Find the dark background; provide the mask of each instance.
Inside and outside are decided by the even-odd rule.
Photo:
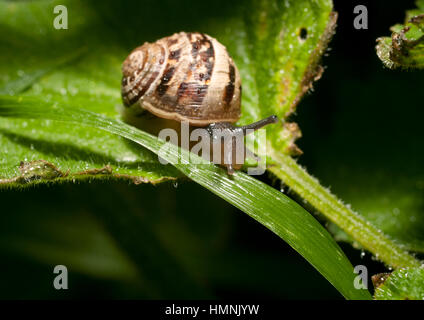
[[[41,186],[24,191],[1,191],[0,196],[1,210],[0,221],[0,298],[214,298],[341,299],[340,294],[311,266],[284,242],[265,228],[209,192],[188,181],[175,184],[133,186],[123,182],[110,185],[100,183],[71,185]],[[325,185],[337,186],[331,189],[338,195],[337,184],[342,178],[333,169],[342,166],[355,168],[366,172],[379,163],[399,171],[410,170],[410,166],[399,164],[401,145],[409,140],[403,127],[395,124],[408,121],[408,128],[419,126],[419,115],[413,121],[407,115],[412,112],[423,115],[417,103],[419,96],[410,95],[407,100],[402,92],[414,86],[422,75],[417,72],[390,71],[384,68],[375,53],[376,38],[390,34],[389,27],[404,20],[405,10],[414,7],[414,1],[356,1],[336,0],[335,9],[339,14],[337,33],[330,45],[331,50],[323,62],[326,69],[323,78],[315,86],[315,91],[302,101],[294,118],[299,124],[304,136],[297,143],[305,153],[298,160]],[[59,259],[64,256],[90,260],[90,253],[102,258],[104,253],[87,247],[83,233],[70,227],[66,230],[66,221],[77,219],[96,221],[107,234],[122,233],[129,234],[113,245],[124,248],[141,267],[141,276],[127,279],[118,271],[113,275],[113,263],[107,273],[97,275]],[[386,267],[348,244],[340,243],[353,265],[362,264],[367,266],[371,274],[387,271]],[[54,265],[67,264],[69,272],[69,290],[55,291],[52,285]],[[369,30],[354,30],[353,25],[353,8],[358,4],[365,4],[369,10]],[[14,249],[5,234],[12,234],[27,247],[52,253],[47,260],[40,254]],[[45,235],[35,220],[50,221],[56,235]],[[143,243],[132,244],[132,233],[142,234]],[[280,184],[267,177],[262,179],[280,189]],[[174,238],[166,243],[163,232]],[[35,210],[28,211],[28,204]],[[21,221],[32,221],[28,225]],[[81,254],[86,250],[87,256]]]

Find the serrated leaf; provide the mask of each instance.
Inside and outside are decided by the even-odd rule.
[[[377,300],[424,300],[424,268],[403,268],[395,271],[387,277],[382,285],[378,286],[375,291],[374,298]]]
[[[378,56],[387,67],[392,69],[400,67],[407,68],[416,68],[420,69],[424,68],[424,6],[423,1],[419,0],[416,2],[418,9],[408,11],[406,15],[406,20],[404,25],[397,25],[391,28],[392,32],[393,32],[391,38],[387,37],[378,38],[377,53]]]
[[[109,29],[99,15],[88,4],[81,2],[72,2],[66,3],[69,12],[70,26],[68,30],[57,30],[53,28],[53,8],[59,3],[38,1],[36,2],[2,2],[0,12],[1,55],[0,74],[0,92],[15,94],[26,90],[27,94],[42,97],[45,101],[70,102],[118,118],[119,114],[115,109],[120,103],[120,64],[126,53],[120,42],[106,41],[105,30]],[[112,135],[99,135],[96,131],[71,127],[66,125],[58,126],[47,121],[35,124],[31,121],[10,121],[2,119],[0,123],[0,141],[2,148],[0,171],[1,185],[10,187],[50,181],[65,180],[72,181],[89,178],[96,179],[127,179],[136,183],[161,181],[181,177],[173,168],[159,164],[156,156],[145,150],[138,150],[130,143]],[[21,162],[28,164],[45,161],[62,173],[55,176],[43,174],[28,178],[23,177],[19,167]],[[114,31],[117,40],[119,30]],[[91,32],[84,33],[87,27]]]
[[[226,44],[231,50],[237,63],[241,68],[243,83],[246,88],[243,93],[243,116],[240,122],[245,124],[276,113],[281,119],[287,119],[295,110],[302,97],[313,88],[313,82],[321,78],[324,68],[319,64],[336,27],[337,14],[332,11],[332,1],[324,0],[318,1],[261,1],[255,2],[245,10],[245,32],[232,39],[226,40]],[[268,128],[270,139],[275,149],[285,154],[296,155],[301,153],[294,141],[301,136],[300,130],[295,123],[285,122],[282,127],[276,126]]]

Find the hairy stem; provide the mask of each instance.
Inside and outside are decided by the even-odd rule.
[[[376,256],[375,257],[393,268],[408,267],[419,267],[422,263],[402,248],[381,231],[361,216],[353,211],[344,204],[334,195],[320,184],[317,179],[308,174],[294,159],[289,156],[277,152],[271,148],[271,158],[276,161],[276,165],[269,168],[269,170],[284,182],[288,186],[323,214],[326,218],[334,223],[367,250]]]

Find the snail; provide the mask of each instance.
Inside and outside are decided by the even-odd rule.
[[[241,81],[239,72],[233,60],[229,55],[225,47],[215,39],[203,33],[190,33],[180,32],[152,43],[147,42],[133,50],[124,61],[122,67],[123,76],[121,86],[122,99],[125,107],[146,110],[158,117],[181,122],[186,122],[195,127],[205,127],[210,135],[212,143],[220,143],[222,137],[214,135],[215,130],[220,129],[225,136],[231,136],[231,142],[236,135],[244,136],[267,125],[279,121],[275,115],[245,126],[237,127],[232,124],[239,120],[241,113]],[[229,148],[223,156],[221,164],[225,166],[229,175],[241,168],[243,164],[235,163],[234,151]]]

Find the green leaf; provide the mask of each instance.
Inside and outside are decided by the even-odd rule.
[[[368,250],[380,260],[393,267],[419,266],[420,262],[408,253],[405,249],[382,232],[379,224],[373,224],[355,211],[351,207],[346,205],[326,188],[321,185],[318,180],[307,173],[290,155],[300,153],[293,141],[301,135],[296,124],[286,122],[283,130],[272,128],[268,129],[272,135],[267,147],[268,155],[273,165],[268,169],[289,188],[298,194],[303,200],[311,205],[321,213],[328,220],[332,222],[359,246]],[[290,114],[298,102],[297,94],[301,97],[312,85],[313,81],[321,76],[320,59],[334,31],[337,15],[331,12],[331,4],[324,1],[319,3],[322,10],[315,11],[308,9],[315,14],[295,16],[292,25],[288,23],[288,28],[293,27],[288,34],[299,35],[299,29],[301,25],[315,26],[317,32],[303,43],[288,42],[283,50],[279,51],[279,56],[284,57],[284,52],[292,50],[293,54],[279,59],[286,61],[286,65],[263,66],[259,68],[264,74],[269,73],[272,79],[282,79],[279,87],[274,83],[270,85],[271,89],[265,89],[261,96],[271,99],[259,104],[269,105],[274,112],[280,115],[282,110]],[[300,68],[301,72],[291,73],[291,80],[287,82],[284,76],[279,78],[277,74],[282,70],[285,72],[296,57],[304,55],[302,61],[309,61],[309,64],[296,63],[296,68]],[[269,43],[256,40],[260,44],[254,47],[266,52],[271,47]],[[296,12],[302,12],[301,6],[306,4],[300,1],[296,5],[300,6]],[[268,30],[274,30],[265,23],[263,29]],[[290,91],[285,90],[285,84],[289,84]],[[269,31],[276,38],[279,34]],[[344,121],[339,120],[339,124],[343,127]],[[345,186],[351,186],[343,180]],[[321,155],[328,154],[321,151]],[[328,161],[326,157],[319,157]],[[337,162],[338,156],[333,159]],[[347,103],[342,100],[340,104]],[[278,101],[282,97],[286,98]],[[312,8],[315,6],[310,3]],[[286,18],[290,21],[291,17]]]
[[[391,28],[392,34],[391,38],[387,37],[377,38],[378,44],[376,48],[378,56],[388,68],[394,69],[399,67],[408,68],[424,68],[424,2],[420,0],[416,2],[418,9],[407,11],[406,18],[404,25],[396,25]]]
[[[265,30],[255,38],[258,60],[263,62],[257,69],[257,74],[262,75],[263,79],[268,76],[269,86],[259,86],[263,89],[258,96],[263,99],[259,104],[268,106],[274,112],[284,117],[291,113],[302,95],[312,87],[312,82],[321,76],[320,59],[334,31],[337,15],[331,12],[331,3],[324,1],[319,2],[320,10],[314,10],[314,3],[298,2],[289,6],[299,6],[296,11],[299,16],[285,17],[284,21],[292,21],[285,26],[291,31],[278,33],[272,24],[265,23],[260,17],[267,17],[266,10],[260,12],[257,19],[251,23],[254,27],[257,20],[258,30]],[[286,122],[283,129],[275,128],[268,128],[271,135],[267,149],[270,160],[273,164],[269,170],[300,197],[324,215],[327,220],[333,222],[361,247],[367,249],[380,260],[393,267],[403,267],[420,265],[419,261],[408,253],[404,248],[391,239],[376,226],[346,205],[326,188],[321,185],[317,179],[309,175],[294,159],[288,156],[300,153],[293,141],[300,136],[300,132],[296,124]],[[273,64],[264,58],[273,47],[269,39],[275,39],[284,35],[291,35],[290,40],[283,45],[277,46],[276,55],[280,58],[271,60],[281,62]],[[293,41],[295,37],[299,35],[303,25],[312,26],[316,31],[304,43],[297,38],[298,42]],[[291,63],[301,72],[291,72],[289,78],[280,75],[290,69]],[[308,61],[307,65],[295,60],[300,56],[303,62]],[[288,57],[283,54],[288,51],[292,53]],[[302,10],[311,14],[301,14]]]
[[[208,189],[243,211],[275,233],[283,239],[307,260],[331,283],[336,287],[343,296],[349,299],[369,299],[368,291],[354,289],[353,285],[354,275],[352,266],[336,243],[324,228],[309,214],[300,206],[280,192],[241,172],[237,172],[230,178],[224,169],[217,167],[187,151],[128,125],[122,122],[93,113],[68,107],[64,108],[56,104],[54,106],[41,100],[3,96],[0,100],[0,116],[4,117],[58,120],[93,127],[122,137],[137,143],[155,153],[160,153],[162,158],[170,162],[179,159],[173,165],[194,181]],[[162,152],[166,146],[167,152]]]
[[[313,88],[313,82],[321,77],[324,69],[319,63],[335,30],[337,17],[336,13],[332,12],[332,0],[306,1],[268,1],[255,1],[245,12],[245,31],[230,38],[223,36],[222,38],[240,68],[243,81],[243,115],[240,122],[246,124],[273,114],[277,115],[282,119],[287,119],[295,110],[302,97]],[[302,152],[295,146],[295,140],[301,136],[300,131],[295,123],[284,122],[283,126],[272,126],[266,129],[274,149],[286,154],[296,155]],[[232,34],[232,29],[226,32]]]
[[[331,0],[307,1],[252,1],[247,4],[243,1],[207,3],[185,0],[179,4],[181,8],[189,5],[191,10],[180,10],[176,20],[172,13],[173,1],[118,2],[110,1],[99,7],[95,1],[74,1],[0,2],[0,59],[0,93],[15,94],[22,93],[65,105],[69,104],[119,119],[121,64],[130,50],[146,41],[152,41],[182,30],[191,30],[207,32],[225,44],[240,70],[243,81],[242,118],[239,123],[245,124],[275,113],[284,119],[294,110],[300,99],[311,87],[312,81],[321,75],[322,69],[318,63],[334,30],[336,16],[331,14],[332,4]],[[60,172],[53,181],[71,181],[88,178],[103,179],[112,178],[129,179],[135,182],[155,182],[182,177],[174,168],[161,166],[150,152],[137,150],[134,145],[120,138],[88,129],[53,125],[48,121],[38,122],[15,120],[0,120],[0,142],[6,155],[0,161],[0,177],[11,186],[40,183],[47,177],[41,176],[37,179],[22,179],[19,163],[45,160]],[[286,123],[282,126],[275,126],[267,130],[275,148],[289,154],[300,153],[293,141],[301,135],[295,124]],[[53,28],[53,9],[58,3],[68,8],[69,30],[57,30]]]
[[[387,277],[383,284],[377,287],[375,291],[374,298],[377,300],[424,300],[424,268],[405,268],[397,270]]]
[[[0,53],[0,92],[14,94],[24,91],[28,94],[40,97],[46,101],[67,102],[118,118],[119,114],[115,109],[120,103],[120,65],[127,51],[118,40],[119,29],[114,31],[116,42],[106,36],[109,27],[105,27],[105,22],[90,5],[79,2],[59,3],[67,5],[70,25],[69,30],[57,30],[53,28],[53,9],[58,3],[42,1],[28,3],[0,2],[0,42],[2,49]],[[31,121],[13,121],[1,119],[0,124],[0,142],[4,156],[0,159],[0,177],[3,185],[14,186],[27,185],[44,181],[74,181],[82,179],[126,179],[136,183],[157,182],[182,176],[170,166],[163,166],[158,163],[157,157],[145,150],[140,150],[131,143],[113,135],[103,134],[89,128],[82,129],[64,125],[58,126],[47,121],[35,123]],[[27,166],[44,160],[57,173],[53,175],[43,174],[28,178],[24,176],[20,163],[24,162]]]

